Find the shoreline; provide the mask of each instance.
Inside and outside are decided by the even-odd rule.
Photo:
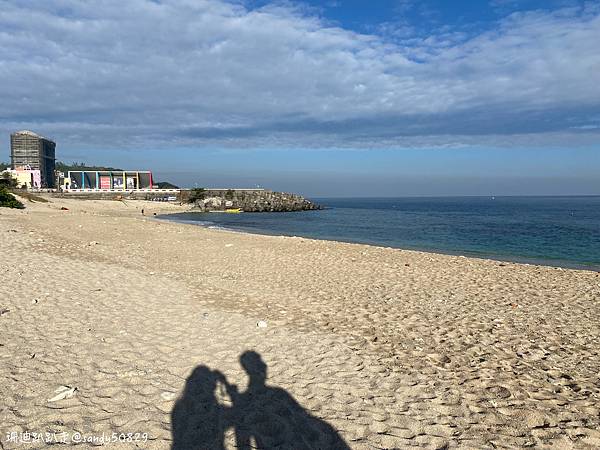
[[[23,211],[0,209],[0,244],[5,258],[0,263],[5,296],[0,301],[0,378],[6,381],[0,387],[7,408],[0,409],[0,439],[5,449],[20,448],[6,440],[6,432],[55,430],[88,434],[146,432],[152,437],[143,448],[166,449],[171,447],[178,403],[198,407],[187,395],[211,373],[220,373],[227,382],[246,392],[250,375],[241,363],[250,350],[260,357],[265,365],[268,385],[295,402],[290,423],[272,398],[261,399],[266,409],[259,417],[251,407],[240,412],[268,431],[274,443],[295,448],[291,422],[308,414],[331,428],[351,449],[394,448],[473,448],[547,446],[590,449],[599,447],[600,297],[600,275],[593,272],[516,264],[356,244],[215,230],[154,218],[153,213],[181,211],[181,206],[145,203],[51,199],[50,203],[27,203]],[[211,387],[220,408],[231,408],[233,398]],[[71,397],[51,402],[62,385],[75,388]],[[233,448],[234,435],[225,434],[225,448]],[[201,417],[199,424],[215,423],[208,417]]]
[[[430,248],[390,246],[366,241],[323,238],[310,236],[272,233],[267,230],[245,228],[241,227],[239,228],[201,221],[167,218],[182,212],[169,212],[155,216],[157,220],[163,220],[172,222],[197,226],[208,229],[220,230],[238,233],[261,236],[286,237],[307,239],[327,242],[364,245],[372,247],[387,249],[394,249],[404,251],[410,251],[440,255],[479,259],[505,263],[548,267],[556,269],[579,270],[593,272],[600,272],[600,264],[594,263],[589,264],[572,262],[564,260],[514,256],[507,256],[467,251],[438,250]],[[189,210],[184,213],[209,214],[205,212]]]

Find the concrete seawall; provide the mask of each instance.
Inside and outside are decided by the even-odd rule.
[[[297,194],[277,192],[260,189],[206,189],[204,190],[167,190],[102,192],[104,191],[56,192],[49,195],[53,197],[87,200],[139,200],[170,201],[180,203],[195,203],[194,209],[201,211],[217,211],[238,208],[246,212],[282,212],[318,210],[323,208]]]
[[[54,198],[65,198],[81,200],[140,200],[181,202],[181,195],[182,191],[178,190],[163,190],[131,191],[89,191],[79,191],[53,192],[47,195]]]

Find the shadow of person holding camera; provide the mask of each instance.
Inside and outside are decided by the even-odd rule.
[[[173,449],[223,449],[225,432],[231,427],[235,435],[236,448],[243,450],[256,449],[264,450],[275,449],[337,449],[344,450],[349,448],[333,427],[326,422],[310,414],[285,389],[267,385],[267,366],[257,352],[247,351],[240,356],[240,362],[249,377],[248,387],[244,392],[240,392],[237,386],[229,383],[220,372],[212,370],[205,366],[198,366],[189,377],[182,397],[177,401],[172,413]],[[231,400],[232,407],[222,406],[217,400],[215,391],[219,388],[224,388]]]

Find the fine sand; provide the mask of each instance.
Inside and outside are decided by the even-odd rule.
[[[45,448],[46,443],[22,444],[23,432],[80,434],[88,437],[124,433],[149,433],[149,441],[104,444],[108,448],[223,448],[251,443],[259,448],[297,449],[488,448],[600,448],[600,275],[596,273],[306,239],[248,235],[156,220],[152,213],[178,212],[183,207],[146,202],[92,201],[53,199],[48,203],[27,202],[25,211],[0,209],[0,448]]]

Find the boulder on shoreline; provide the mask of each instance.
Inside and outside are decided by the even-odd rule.
[[[194,209],[205,211],[223,211],[229,209],[239,209],[245,212],[285,212],[315,210],[319,210],[323,208],[299,195],[294,194],[261,190],[233,190],[207,190],[203,191],[202,198],[198,198],[193,201],[195,205]]]

